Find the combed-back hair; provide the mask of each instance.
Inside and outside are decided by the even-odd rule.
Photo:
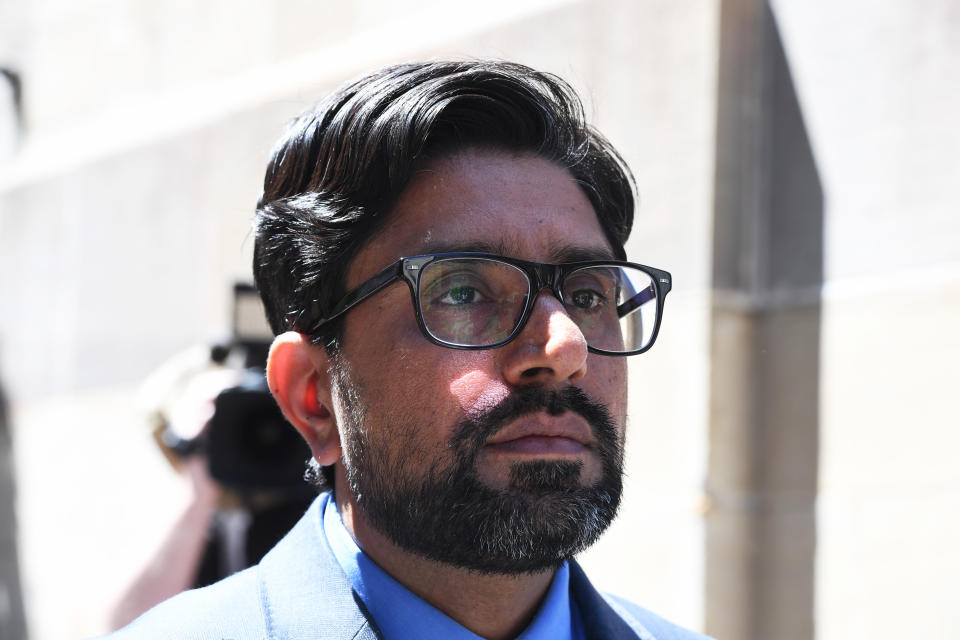
[[[472,147],[532,153],[569,170],[589,198],[609,242],[622,260],[625,256],[623,246],[631,230],[634,208],[634,185],[629,169],[609,142],[585,122],[583,107],[574,90],[561,78],[514,63],[499,61],[454,61],[414,63],[392,66],[347,83],[294,121],[272,151],[255,220],[254,274],[272,330],[277,334],[289,330],[304,332],[325,316],[344,294],[345,275],[350,262],[378,226],[415,171],[431,159]],[[341,323],[332,323],[311,338],[335,352]]]

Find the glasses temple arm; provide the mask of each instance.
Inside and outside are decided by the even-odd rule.
[[[395,280],[400,278],[402,266],[402,260],[398,260],[387,267],[345,295],[337,304],[328,316],[316,322],[308,329],[309,333],[314,333],[325,324],[334,320],[391,283]]]
[[[617,312],[619,319],[624,317],[644,304],[649,301],[656,298],[656,291],[654,285],[650,284],[649,286],[643,289],[633,296],[617,306]]]

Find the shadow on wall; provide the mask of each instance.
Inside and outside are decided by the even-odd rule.
[[[15,493],[11,429],[7,419],[6,400],[0,387],[0,640],[24,640],[26,636],[25,621],[20,582],[16,540],[17,532],[17,521],[15,515]]]
[[[12,157],[17,147],[21,133],[22,119],[22,89],[19,75],[11,69],[0,67],[0,165]]]
[[[710,452],[707,487],[711,503],[706,522],[706,630],[715,637],[743,640],[813,640],[817,478],[819,451],[819,392],[824,195],[775,18],[767,2],[759,0],[723,0],[721,7],[717,129],[712,310]]]

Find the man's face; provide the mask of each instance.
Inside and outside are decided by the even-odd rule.
[[[497,349],[470,351],[434,346],[421,334],[407,285],[398,281],[352,310],[346,317],[339,355],[335,358],[334,411],[341,433],[344,466],[358,511],[395,543],[416,553],[481,571],[507,572],[539,570],[555,565],[592,542],[607,527],[619,503],[626,397],[625,359],[588,353],[584,337],[549,290],[540,293],[528,324],[515,340]],[[348,270],[348,291],[402,256],[454,251],[484,251],[526,260],[548,262],[614,258],[591,204],[567,171],[537,157],[485,150],[467,150],[435,161],[417,173],[389,213],[384,226],[358,254]]]

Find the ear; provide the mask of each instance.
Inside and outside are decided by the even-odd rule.
[[[277,336],[272,344],[267,364],[267,378],[269,387],[285,417],[306,440],[316,461],[325,467],[339,460],[341,453],[341,444],[335,417],[330,410],[331,389],[328,371],[330,362],[324,348],[313,345],[305,335],[290,331]]]

